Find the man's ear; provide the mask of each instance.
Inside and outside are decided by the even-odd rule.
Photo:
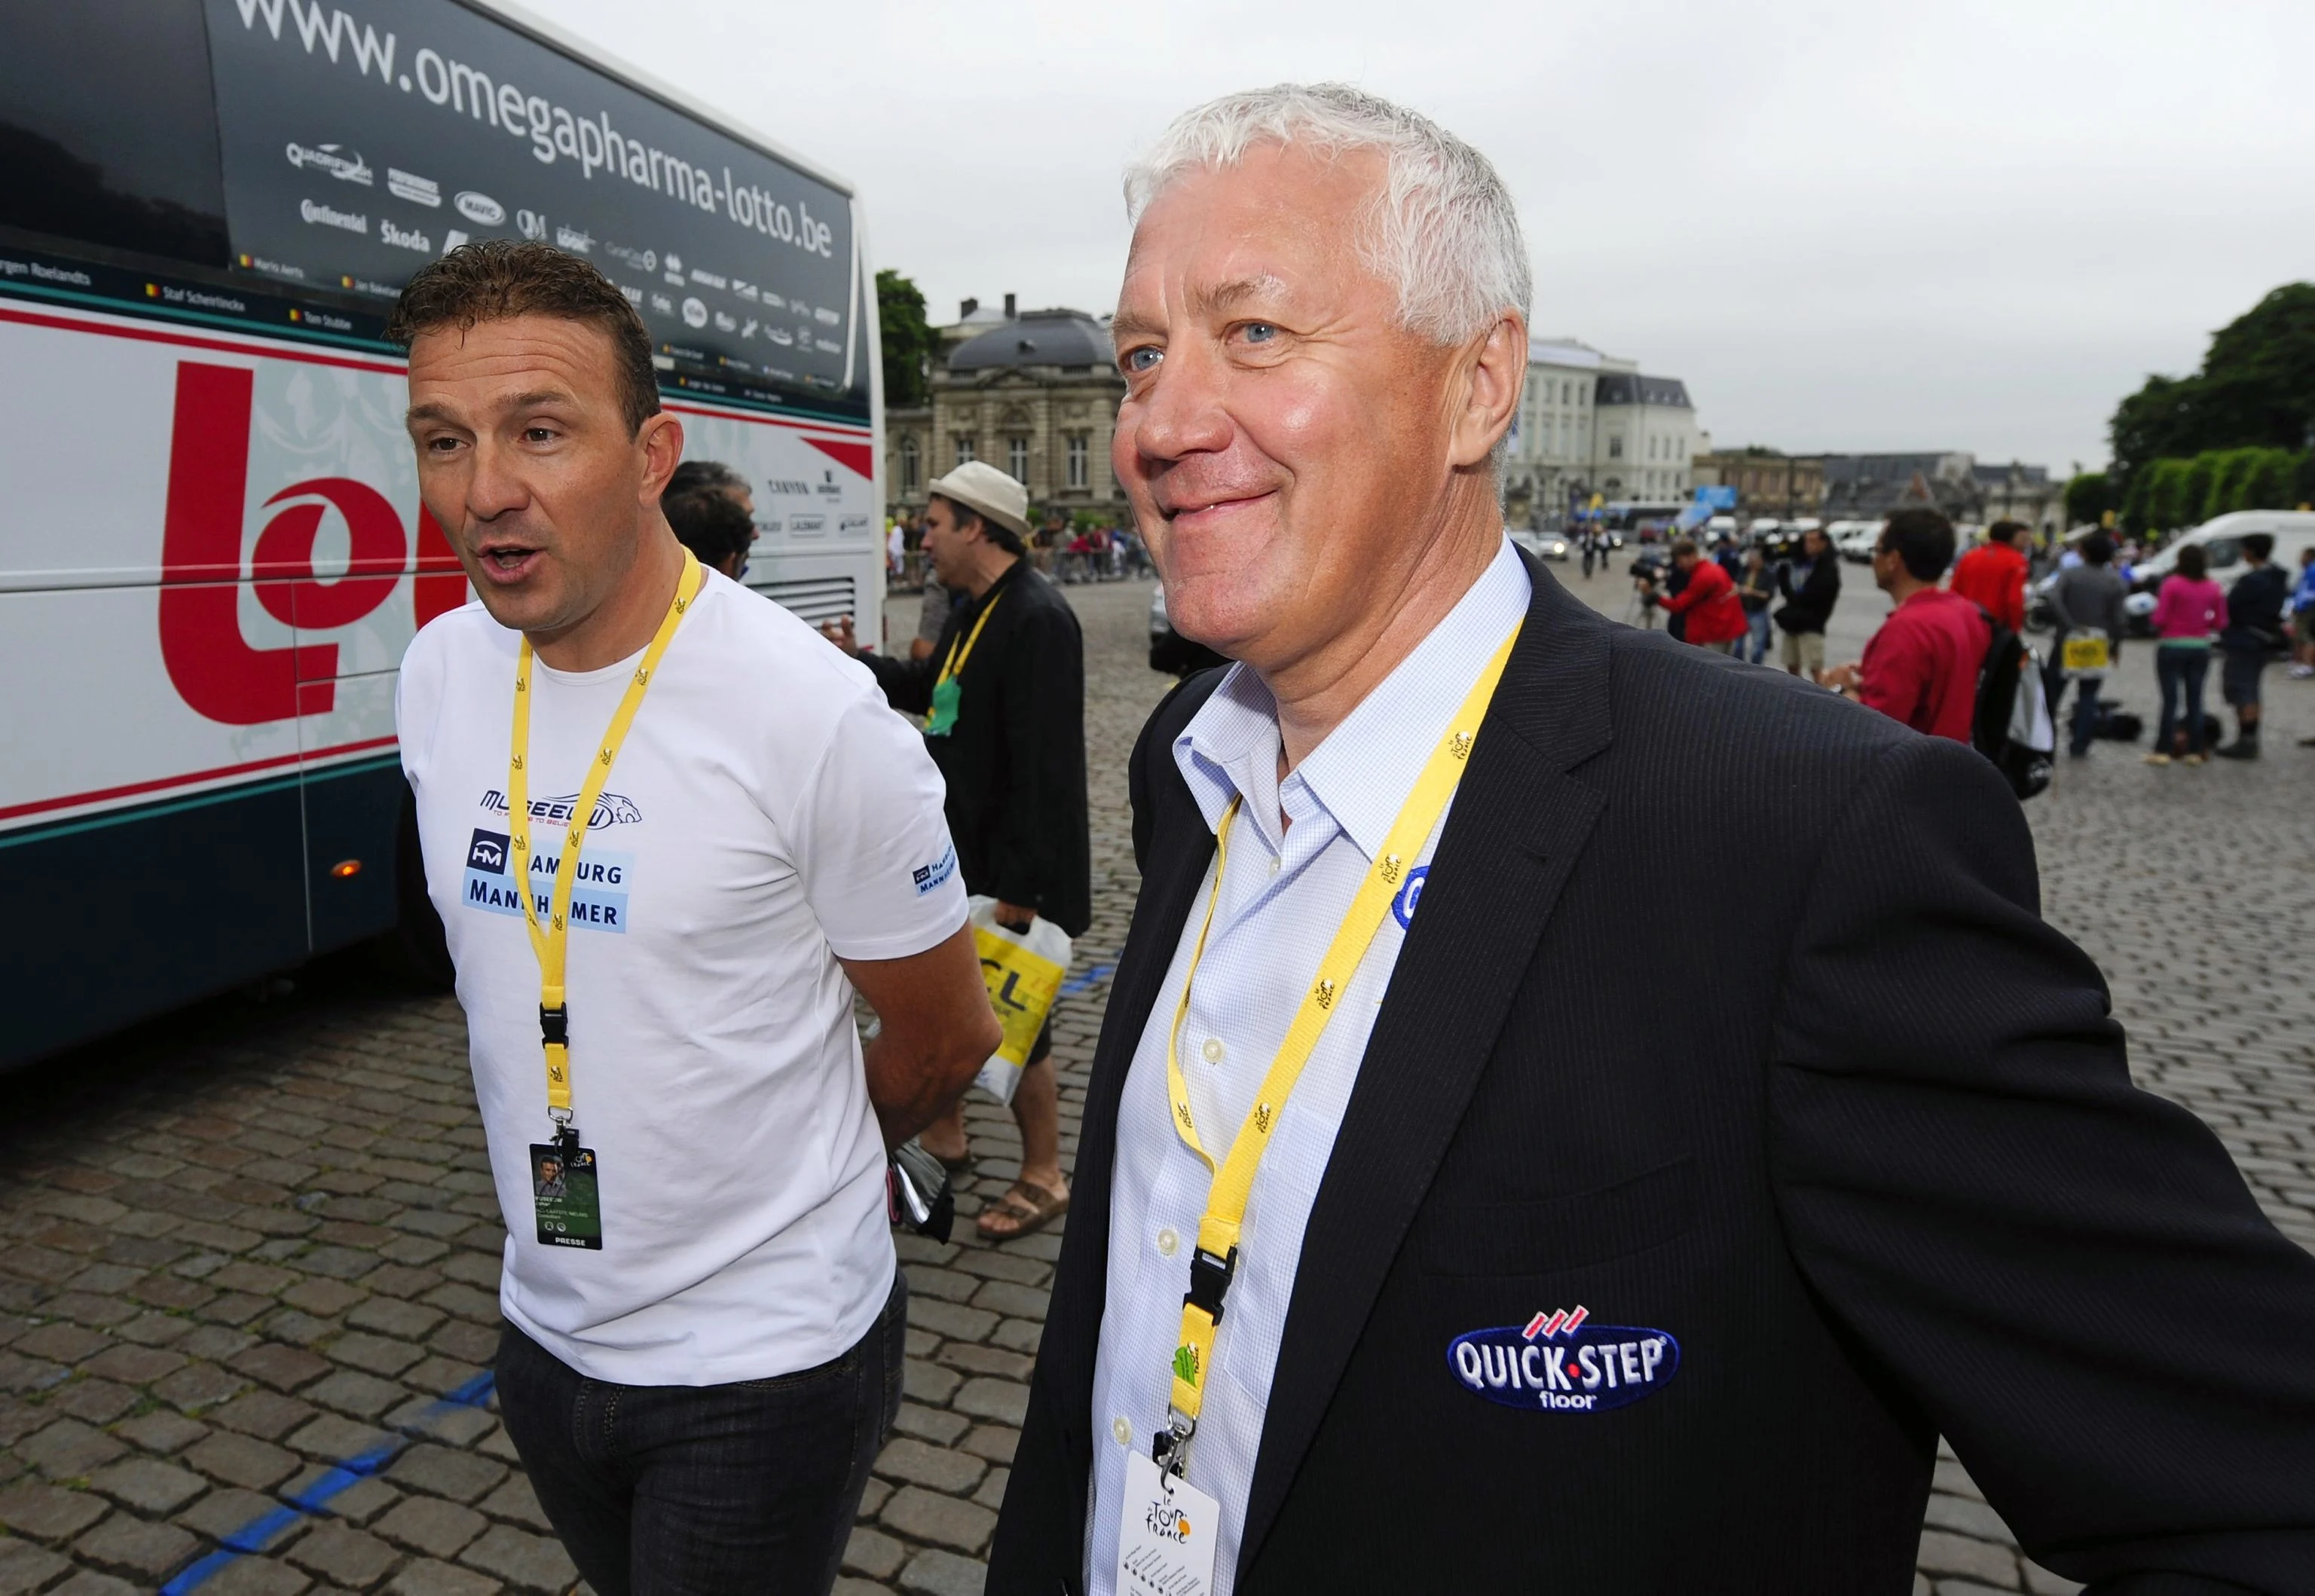
[[[639,501],[649,505],[656,505],[681,459],[684,443],[683,424],[672,414],[663,411],[646,418],[637,433],[636,443],[644,458],[644,476],[639,491]]]
[[[1456,368],[1459,403],[1450,442],[1449,465],[1459,469],[1482,465],[1510,428],[1521,397],[1528,364],[1528,332],[1522,317],[1508,313],[1457,358]]]

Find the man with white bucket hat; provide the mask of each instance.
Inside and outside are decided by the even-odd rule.
[[[1027,491],[1016,478],[975,460],[929,483],[923,545],[934,579],[960,597],[932,653],[918,661],[857,652],[849,617],[822,631],[870,668],[894,707],[927,716],[926,744],[947,781],[946,811],[967,891],[996,898],[998,923],[1024,930],[1041,915],[1074,938],[1090,920],[1090,871],[1084,736],[1082,639],[1077,618],[1059,592],[1022,557],[1031,531]],[[1048,1027],[1035,1041],[1012,1104],[1024,1141],[1021,1170],[1011,1189],[980,1217],[982,1235],[1002,1240],[1035,1230],[1067,1210],[1069,1189],[1059,1162],[1058,1097]],[[960,1104],[922,1134],[923,1145],[960,1174],[971,1163]]]

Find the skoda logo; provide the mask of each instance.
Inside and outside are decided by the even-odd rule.
[[[505,208],[492,198],[476,191],[467,191],[457,193],[453,203],[463,217],[480,226],[495,226],[505,220]]]

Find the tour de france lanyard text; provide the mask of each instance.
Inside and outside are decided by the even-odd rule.
[[[1213,1175],[1193,1259],[1191,1290],[1184,1297],[1178,1345],[1172,1358],[1169,1425],[1155,1438],[1152,1456],[1164,1470],[1185,1476],[1187,1442],[1194,1431],[1228,1287],[1237,1261],[1239,1236],[1260,1159],[1302,1072],[1413,864],[1453,795],[1518,634],[1516,628],[1494,653],[1431,755],[1367,872],[1299,1006],[1241,1127],[1219,1167],[1202,1142],[1178,1056],[1178,1041],[1222,887],[1230,828],[1242,800],[1233,797],[1220,823],[1213,882],[1166,1040],[1167,1078],[1175,1130]]]
[[[541,974],[540,1016],[550,1117],[558,1140],[573,1141],[565,975],[568,943],[568,912],[584,836],[616,759],[661,660],[704,581],[704,570],[687,549],[674,598],[625,691],[574,802],[554,874],[547,925],[541,925],[531,884],[528,757],[534,654],[527,634],[520,642],[515,689],[508,788],[512,850],[518,867],[525,919]]]
[[[947,736],[956,722],[961,697],[961,685],[958,679],[991,615],[1004,595],[1001,590],[990,598],[967,634],[953,643],[931,690],[930,713],[925,730],[927,736]]]

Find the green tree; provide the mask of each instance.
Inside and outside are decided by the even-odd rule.
[[[2147,472],[2148,481],[2141,523],[2132,528],[2133,531],[2171,530],[2186,523],[2193,512],[2187,509],[2192,463],[2189,459],[2172,457],[2154,461]]]
[[[2218,450],[2199,452],[2182,462],[2184,471],[2172,506],[2172,516],[2163,524],[2169,528],[2196,525],[2206,517],[2222,457]]]
[[[2197,458],[2209,461],[2207,490],[2196,519],[2204,520],[2245,506],[2240,500],[2250,470],[2262,451],[2253,448],[2211,451]]]
[[[2257,446],[2301,450],[2315,439],[2315,282],[2280,286],[2240,318],[2214,334],[2201,370],[2186,379],[2155,376],[2119,404],[2109,424],[2114,474],[2126,500],[2134,476],[2160,458],[2187,458],[2207,451]]]
[[[2157,460],[2195,453],[2187,441],[2195,434],[2194,403],[2200,391],[2200,378],[2176,378],[2152,375],[2138,392],[2122,400],[2108,425],[2112,458],[2110,471],[2125,496]]]
[[[914,407],[926,403],[928,362],[934,352],[935,336],[927,320],[925,297],[912,280],[891,269],[879,270],[876,279],[885,404],[894,407]]]
[[[2098,523],[2107,510],[2116,508],[2112,492],[2112,483],[2108,474],[2101,472],[2077,473],[2068,483],[2064,493],[2065,511],[2069,526]]]
[[[2264,448],[2253,451],[2254,457],[2246,470],[2235,507],[2241,509],[2288,509],[2297,502],[2295,484],[2302,460],[2300,454],[2284,448]]]

